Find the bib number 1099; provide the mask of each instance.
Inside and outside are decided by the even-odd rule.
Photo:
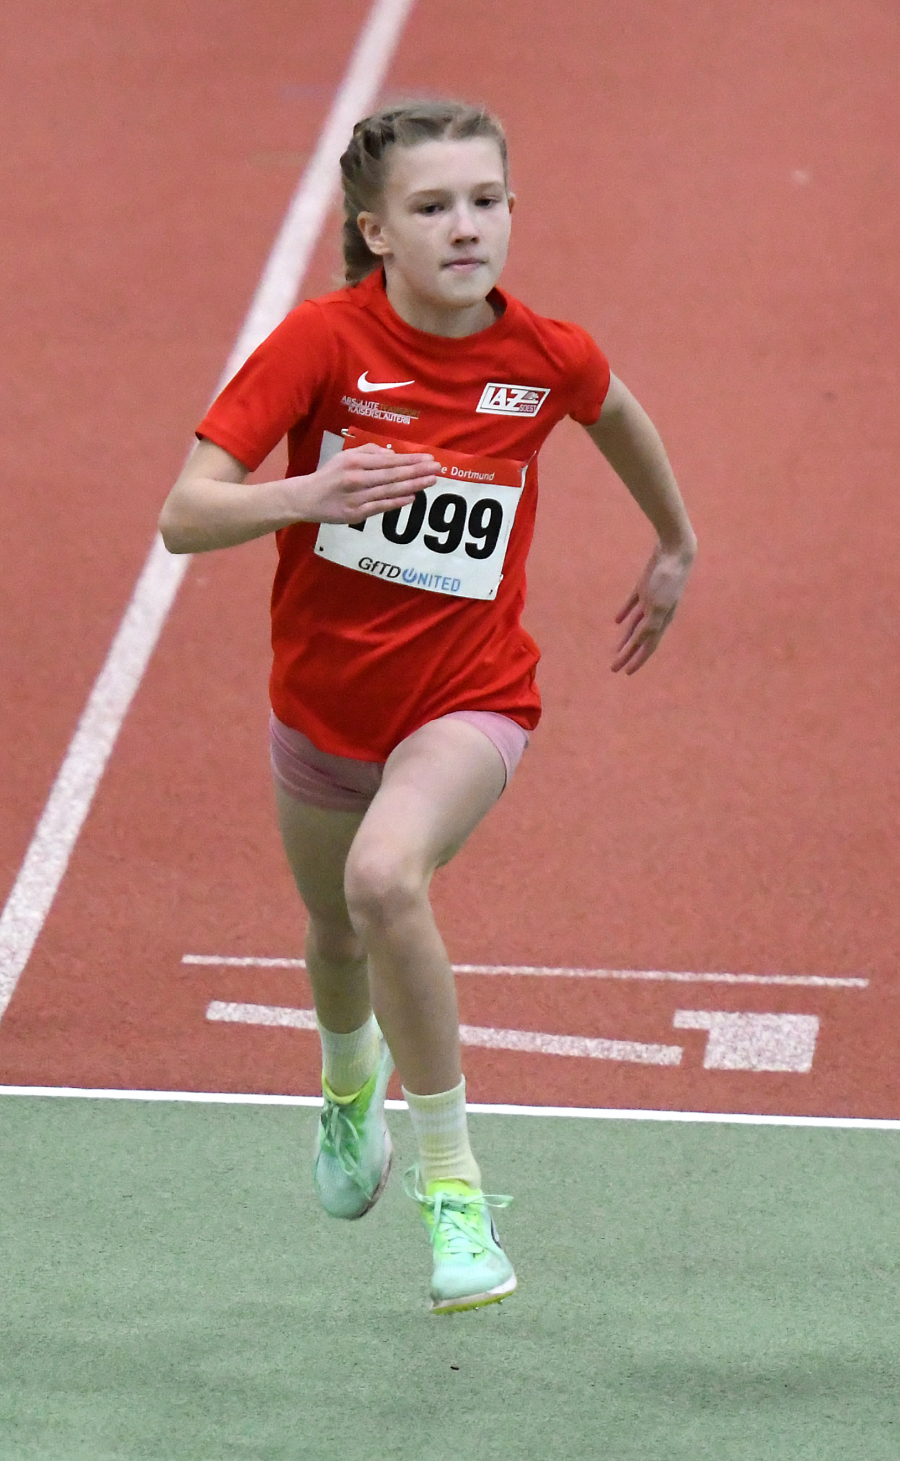
[[[489,559],[496,550],[503,525],[503,508],[494,497],[482,497],[472,505],[460,494],[442,492],[429,503],[423,490],[408,508],[394,510],[382,515],[381,527],[384,538],[393,545],[406,545],[414,542],[424,527],[431,529],[423,534],[423,545],[436,554],[451,554],[457,550],[465,537],[464,551],[471,559]],[[362,532],[367,524],[361,523],[350,525],[353,530]]]
[[[404,442],[405,450],[430,450],[442,471],[436,486],[419,492],[410,505],[349,525],[321,524],[316,543],[316,554],[346,567],[410,587],[462,597],[494,599],[502,577],[503,564],[527,469],[520,463],[475,457]],[[320,459],[321,465],[346,445],[342,438],[326,432]],[[385,439],[353,430],[346,440],[348,447],[371,441],[384,446],[394,445]]]

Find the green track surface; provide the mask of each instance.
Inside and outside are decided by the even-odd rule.
[[[14,1461],[455,1461],[461,1458],[766,1461],[896,1461],[900,1453],[900,1277],[897,1252],[900,1175],[899,1138],[885,1133],[487,1116],[473,1117],[474,1141],[490,1187],[517,1195],[501,1226],[521,1281],[515,1298],[479,1313],[434,1319],[425,1310],[430,1255],[417,1213],[394,1177],[380,1205],[359,1224],[338,1224],[317,1212],[307,1176],[315,1113],[308,1109],[0,1097],[1,1314],[0,1457]],[[407,1117],[394,1113],[398,1166],[412,1155]]]

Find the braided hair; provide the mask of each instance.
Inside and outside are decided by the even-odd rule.
[[[495,142],[502,158],[505,179],[508,187],[508,157],[506,140],[500,121],[484,108],[457,101],[422,100],[390,105],[359,121],[354,128],[350,143],[340,160],[345,218],[342,237],[345,279],[348,285],[359,283],[382,262],[368,247],[357,222],[358,214],[376,209],[383,192],[391,147],[410,147],[428,140],[467,140],[471,138],[487,138]]]

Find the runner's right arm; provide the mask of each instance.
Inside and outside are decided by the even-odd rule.
[[[418,491],[434,485],[436,464],[429,455],[404,453],[401,459],[371,443],[339,453],[312,474],[247,485],[248,469],[228,452],[207,439],[200,439],[165,502],[158,523],[166,548],[173,553],[193,553],[234,546],[299,522],[350,523],[409,505]]]

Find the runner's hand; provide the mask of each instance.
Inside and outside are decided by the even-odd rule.
[[[304,520],[322,523],[348,524],[409,505],[419,491],[434,485],[437,479],[438,463],[428,453],[397,453],[369,442],[337,454],[311,476],[291,479],[290,485],[296,488]]]
[[[693,560],[693,553],[686,554],[657,545],[633,592],[617,615],[615,622],[625,626],[611,668],[615,673],[623,669],[629,675],[635,673],[655,651],[680,601]]]

